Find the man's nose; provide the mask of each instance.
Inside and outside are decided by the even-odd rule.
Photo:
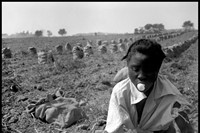
[[[141,70],[138,74],[138,79],[142,81],[145,80],[146,80],[147,77],[145,75]]]

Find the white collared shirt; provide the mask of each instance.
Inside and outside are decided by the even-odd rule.
[[[171,109],[173,104],[177,101],[182,104],[189,104],[183,99],[180,100],[179,96],[181,97],[180,93],[176,88],[166,77],[159,75],[158,76],[157,80],[155,83],[152,91],[148,97],[143,93],[137,90],[135,85],[133,84],[129,78],[127,78],[116,84],[111,95],[108,111],[107,122],[105,130],[110,133],[123,133],[124,131],[122,126],[124,125],[127,129],[131,129],[132,130],[138,128],[148,131],[157,131],[166,129],[169,125],[169,124],[173,119],[171,116]],[[147,98],[142,114],[141,118],[140,123],[137,123],[138,115],[137,113],[135,104],[140,102],[142,99]]]

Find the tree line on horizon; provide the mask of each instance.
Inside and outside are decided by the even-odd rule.
[[[25,32],[25,31],[9,35],[5,33],[2,34],[2,37],[40,37],[44,36],[44,31],[42,30],[36,30],[34,33],[34,34],[28,31]],[[59,29],[58,34],[62,36],[66,35],[67,34],[67,30],[66,32],[65,28],[61,29]],[[49,30],[47,30],[47,36],[50,37],[54,34]]]
[[[165,30],[165,28],[163,24],[162,23],[160,24],[146,24],[145,26],[137,28],[134,29],[134,34],[138,34],[151,33],[160,33]],[[184,30],[190,30],[194,29],[194,24],[189,20],[187,21],[185,21],[182,26]]]
[[[138,34],[151,33],[159,33],[165,30],[165,26],[162,23],[158,24],[151,24],[149,23],[145,25],[145,26],[137,28],[134,29],[134,34]],[[36,30],[34,33],[34,34],[28,31],[25,32],[25,31],[18,33],[10,35],[6,34],[7,33],[2,34],[2,37],[40,37],[44,36],[44,31],[42,30]],[[185,21],[182,26],[185,30],[189,30],[194,29],[194,24],[189,20],[187,21]],[[67,33],[66,29],[64,28],[62,28],[58,30],[58,34],[62,36],[66,35]],[[54,34],[49,30],[47,30],[47,36],[50,37]]]

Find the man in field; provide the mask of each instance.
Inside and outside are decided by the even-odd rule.
[[[124,71],[126,74],[126,69],[128,76],[115,85],[112,92],[109,105],[107,120],[105,131],[109,133],[122,133],[126,132],[133,133],[176,133],[174,126],[175,125],[180,129],[181,133],[193,133],[193,130],[191,126],[186,113],[181,110],[184,106],[189,104],[183,97],[176,87],[164,76],[159,73],[160,68],[162,63],[165,56],[161,48],[161,45],[156,42],[150,40],[144,39],[140,39],[132,44],[129,48],[126,55],[122,58],[127,61],[127,66]]]

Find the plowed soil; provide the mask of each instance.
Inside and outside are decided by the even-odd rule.
[[[85,46],[87,40],[91,40],[95,43],[97,39],[101,39],[109,41],[113,39],[116,40],[119,38],[129,38],[134,35],[117,35],[115,36],[67,37],[55,37],[49,38],[45,37],[39,38],[30,38],[2,39],[2,47],[8,47],[12,50],[13,56],[11,59],[2,59],[2,129],[3,133],[73,133],[90,133],[96,129],[103,129],[105,124],[97,124],[100,118],[105,120],[107,114],[111,87],[105,85],[105,81],[111,82],[116,72],[126,65],[125,62],[120,60],[125,53],[118,52],[113,54],[109,52],[103,55],[98,52],[95,44],[94,45],[94,54],[90,56],[76,61],[72,60],[72,54],[66,50],[62,55],[58,55],[54,49],[56,45],[64,45],[68,42],[73,45],[78,42],[81,42]],[[65,97],[74,97],[79,101],[83,99],[87,101],[87,105],[83,108],[89,119],[79,121],[70,127],[65,129],[61,129],[57,126],[44,123],[42,121],[32,118],[31,115],[26,112],[26,108],[29,100],[37,100],[45,96],[49,93],[53,93],[58,87],[62,87],[66,93]],[[173,58],[170,62],[163,63],[161,73],[167,75],[171,82],[176,86],[192,105],[188,113],[191,122],[194,128],[196,133],[198,132],[198,55],[198,40],[193,44],[177,58]],[[44,48],[53,50],[53,54],[56,61],[60,66],[55,68],[53,63],[47,64],[38,64],[37,56],[33,56],[28,54],[27,50],[29,46],[36,47],[38,51]],[[160,42],[163,47],[172,45],[179,42],[183,42],[193,36],[196,32],[189,32],[180,36]],[[17,90],[15,93],[9,89],[13,85],[17,86]],[[87,130],[79,129],[78,126],[83,125],[88,126]],[[37,89],[39,85],[43,89]]]

